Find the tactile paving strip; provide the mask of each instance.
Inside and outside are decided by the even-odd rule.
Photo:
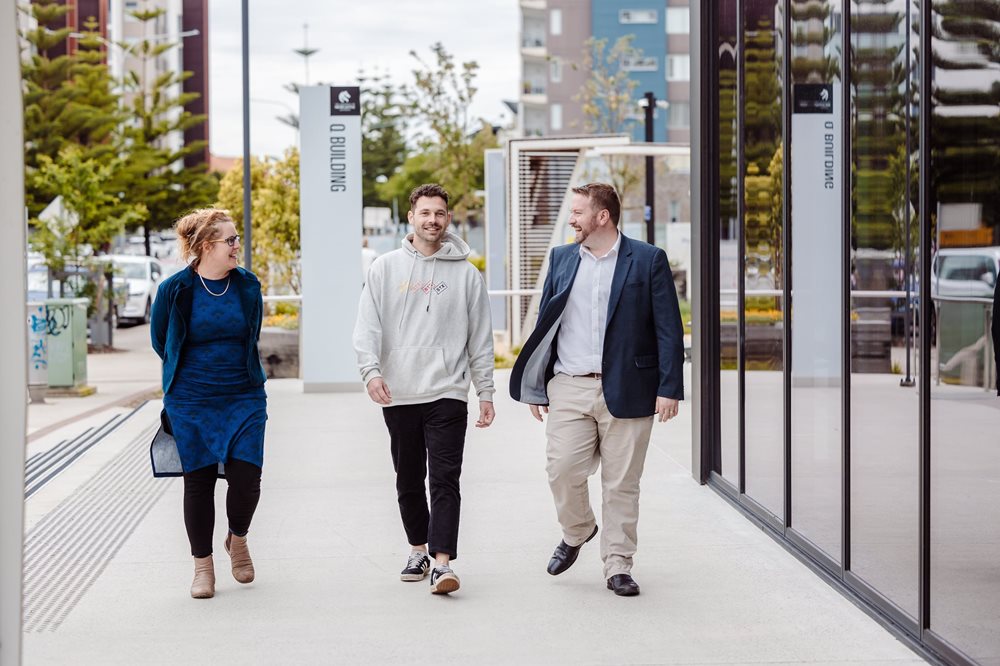
[[[164,495],[170,484],[169,480],[155,478],[151,475],[148,445],[159,424],[158,420],[144,430],[94,476],[47,515],[26,535],[24,554],[24,631],[37,633],[56,630],[96,580],[156,502]]]

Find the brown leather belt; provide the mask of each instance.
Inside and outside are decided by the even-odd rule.
[[[593,372],[581,375],[575,375],[575,377],[579,377],[592,378],[601,379],[603,373]]]

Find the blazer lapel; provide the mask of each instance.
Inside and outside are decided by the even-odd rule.
[[[567,296],[572,289],[580,265],[581,259],[579,252],[575,250],[572,254],[570,259],[565,267],[565,280],[560,290],[554,293],[554,296]]]
[[[632,262],[632,251],[629,239],[622,234],[619,250],[619,255],[616,264],[610,291],[607,319],[607,325],[611,322],[620,299],[625,281]]]

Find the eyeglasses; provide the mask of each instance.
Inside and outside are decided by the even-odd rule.
[[[230,247],[234,247],[237,242],[238,244],[241,240],[241,235],[235,235],[222,239],[217,239],[209,241],[211,243],[215,243],[224,242]]]

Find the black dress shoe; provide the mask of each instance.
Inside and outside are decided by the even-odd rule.
[[[564,541],[560,541],[560,543],[555,549],[548,565],[547,570],[550,575],[558,575],[569,569],[577,559],[580,550],[583,544],[576,546],[569,546]],[[598,527],[595,525],[594,530],[584,543],[588,542],[594,538],[598,531]]]
[[[637,596],[640,592],[639,586],[629,574],[616,574],[607,580],[607,588],[614,591],[617,596]]]

